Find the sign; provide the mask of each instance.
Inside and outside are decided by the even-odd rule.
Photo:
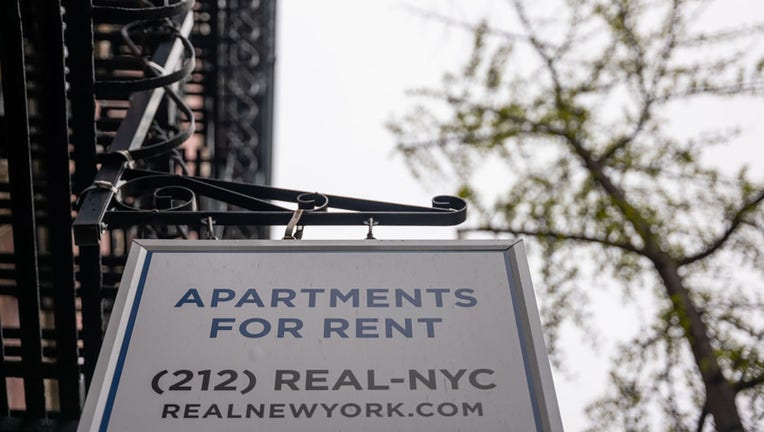
[[[327,431],[562,431],[561,422],[522,242],[488,241],[185,241],[139,240],[132,247],[78,431]]]

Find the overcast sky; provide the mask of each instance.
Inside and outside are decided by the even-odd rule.
[[[413,102],[404,92],[417,87],[437,87],[444,72],[462,66],[470,51],[471,35],[413,13],[407,4],[470,21],[506,9],[505,1],[412,1],[408,3],[396,0],[365,2],[350,0],[282,0],[278,3],[275,149],[274,186],[426,206],[434,195],[454,193],[450,185],[424,187],[411,176],[399,155],[394,153],[394,139],[383,126],[392,116],[404,114]],[[573,348],[570,358],[573,374],[554,374],[564,424],[569,431],[581,430],[587,423],[582,408],[606,385],[607,345],[604,353]],[[686,105],[677,115],[692,116],[702,122],[733,118],[747,131],[748,146],[724,149],[724,154],[714,155],[733,167],[742,161],[764,160],[764,145],[750,146],[751,140],[764,136],[764,126],[760,121],[762,104],[750,103],[718,113],[700,113]],[[380,228],[375,231],[381,239],[418,238],[453,238],[454,228]],[[719,20],[732,20],[737,15],[764,18],[764,2],[757,0],[729,0],[717,14]],[[304,238],[363,238],[366,229],[359,227],[327,228],[307,227]],[[619,307],[602,307],[610,312],[598,318],[606,327],[608,322],[623,321]],[[605,305],[619,302],[619,296],[603,292],[598,301]],[[565,342],[571,347],[580,346],[579,335]]]
[[[433,196],[454,191],[435,188],[426,190],[414,180],[405,168],[401,157],[395,154],[393,137],[384,129],[384,123],[394,114],[402,114],[410,102],[405,93],[406,89],[437,84],[443,72],[459,59],[457,45],[464,53],[470,42],[440,25],[416,16],[394,1],[369,2],[347,1],[281,1],[278,12],[275,185],[373,199],[429,206]],[[443,238],[453,236],[450,228],[402,229],[407,236]],[[362,237],[363,229],[326,230],[333,236]],[[382,227],[379,233],[397,237],[404,234]],[[309,227],[305,236],[317,233]]]

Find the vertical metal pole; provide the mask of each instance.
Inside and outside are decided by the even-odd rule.
[[[261,38],[264,42],[261,52],[262,66],[266,90],[258,99],[259,115],[258,141],[259,153],[258,170],[262,170],[259,184],[271,185],[272,181],[273,151],[273,116],[275,92],[276,32],[276,0],[265,0],[262,5],[263,27]],[[270,237],[268,227],[257,227],[257,238],[266,239]]]
[[[0,417],[4,417],[9,415],[9,411],[8,396],[6,382],[6,367],[0,367]],[[2,330],[0,327],[0,366],[5,365],[4,350],[4,344],[3,339]]]
[[[92,14],[92,0],[62,0],[66,11],[65,17],[67,25],[65,34],[68,53],[68,66],[70,70],[70,80],[69,99],[71,103],[71,141],[74,146],[73,158],[75,162],[74,183],[74,191],[77,195],[94,180],[97,171],[96,156],[95,104],[94,93],[94,48]],[[89,386],[101,344],[102,332],[101,299],[102,292],[101,258],[98,246],[80,246],[79,251],[79,269],[80,295],[82,303],[82,331],[85,383]]]
[[[102,313],[102,290],[103,280],[101,270],[101,258],[99,245],[84,245],[79,247],[80,293],[82,304],[82,337],[84,342],[83,351],[84,362],[83,369],[87,388],[91,383],[102,341],[103,318]]]
[[[6,109],[5,114],[7,125],[7,153],[10,184],[16,278],[21,332],[21,344],[26,410],[28,417],[45,417],[44,385],[41,370],[42,361],[39,286],[36,239],[35,215],[27,102],[24,51],[20,10],[18,0],[0,2],[0,57],[2,72],[2,84]]]
[[[263,185],[271,185],[272,181],[273,149],[273,115],[275,91],[276,34],[276,14],[277,0],[265,0],[263,14],[265,21],[263,32],[265,43],[265,48],[261,54],[264,60],[263,70],[266,78],[266,89],[259,104],[260,112],[259,144],[260,148],[260,158],[259,165],[263,167]],[[267,238],[266,235],[259,238]]]
[[[71,230],[72,221],[67,118],[64,43],[60,1],[38,0],[37,6],[42,15],[39,36],[41,87],[40,109],[43,119],[43,147],[47,156],[46,163],[50,244],[53,286],[56,352],[56,376],[58,383],[58,395],[61,418],[74,420],[79,417],[80,408],[79,375],[75,302],[74,267],[73,244]]]
[[[228,108],[229,54],[230,7],[226,0],[220,0],[216,7],[217,14],[216,19],[216,34],[217,41],[215,50],[216,80],[214,117],[215,121],[214,139],[211,154],[211,177],[222,179],[225,173],[224,162],[224,152],[228,131],[228,125],[225,120]],[[223,204],[213,201],[214,209],[218,210],[223,208]]]
[[[220,103],[221,105],[220,88],[221,77],[223,73],[220,55],[220,49],[223,42],[220,31],[221,7],[221,2],[209,2],[210,23],[210,36],[207,41],[209,53],[208,58],[211,67],[207,76],[204,92],[206,98],[212,98],[212,112],[208,113],[207,124],[205,128],[206,146],[209,153],[210,170],[209,175],[213,178],[217,172],[216,160],[217,156],[215,144],[219,135]],[[196,176],[201,174],[198,168]],[[207,204],[204,208],[208,208]]]
[[[66,11],[65,20],[67,26],[65,34],[66,44],[68,51],[68,63],[70,81],[69,98],[71,105],[70,123],[71,131],[71,141],[74,146],[73,158],[75,162],[74,183],[74,191],[77,195],[94,180],[97,171],[96,158],[96,139],[94,85],[94,57],[93,25],[91,17],[92,2],[87,0],[63,0],[63,4]]]

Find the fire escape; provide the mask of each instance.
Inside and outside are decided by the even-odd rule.
[[[275,47],[275,0],[7,0],[0,2],[0,293],[0,430],[74,430],[93,372],[130,243],[133,238],[202,239],[267,238],[266,227],[274,225],[453,225],[465,220],[465,202],[453,197],[435,197],[432,207],[410,206],[270,187]]]

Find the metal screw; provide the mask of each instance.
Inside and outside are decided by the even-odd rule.
[[[366,237],[367,240],[372,240],[376,239],[373,234],[373,226],[378,225],[379,225],[379,222],[375,221],[374,218],[370,218],[365,221],[364,220],[364,224],[368,226],[368,231]]]

